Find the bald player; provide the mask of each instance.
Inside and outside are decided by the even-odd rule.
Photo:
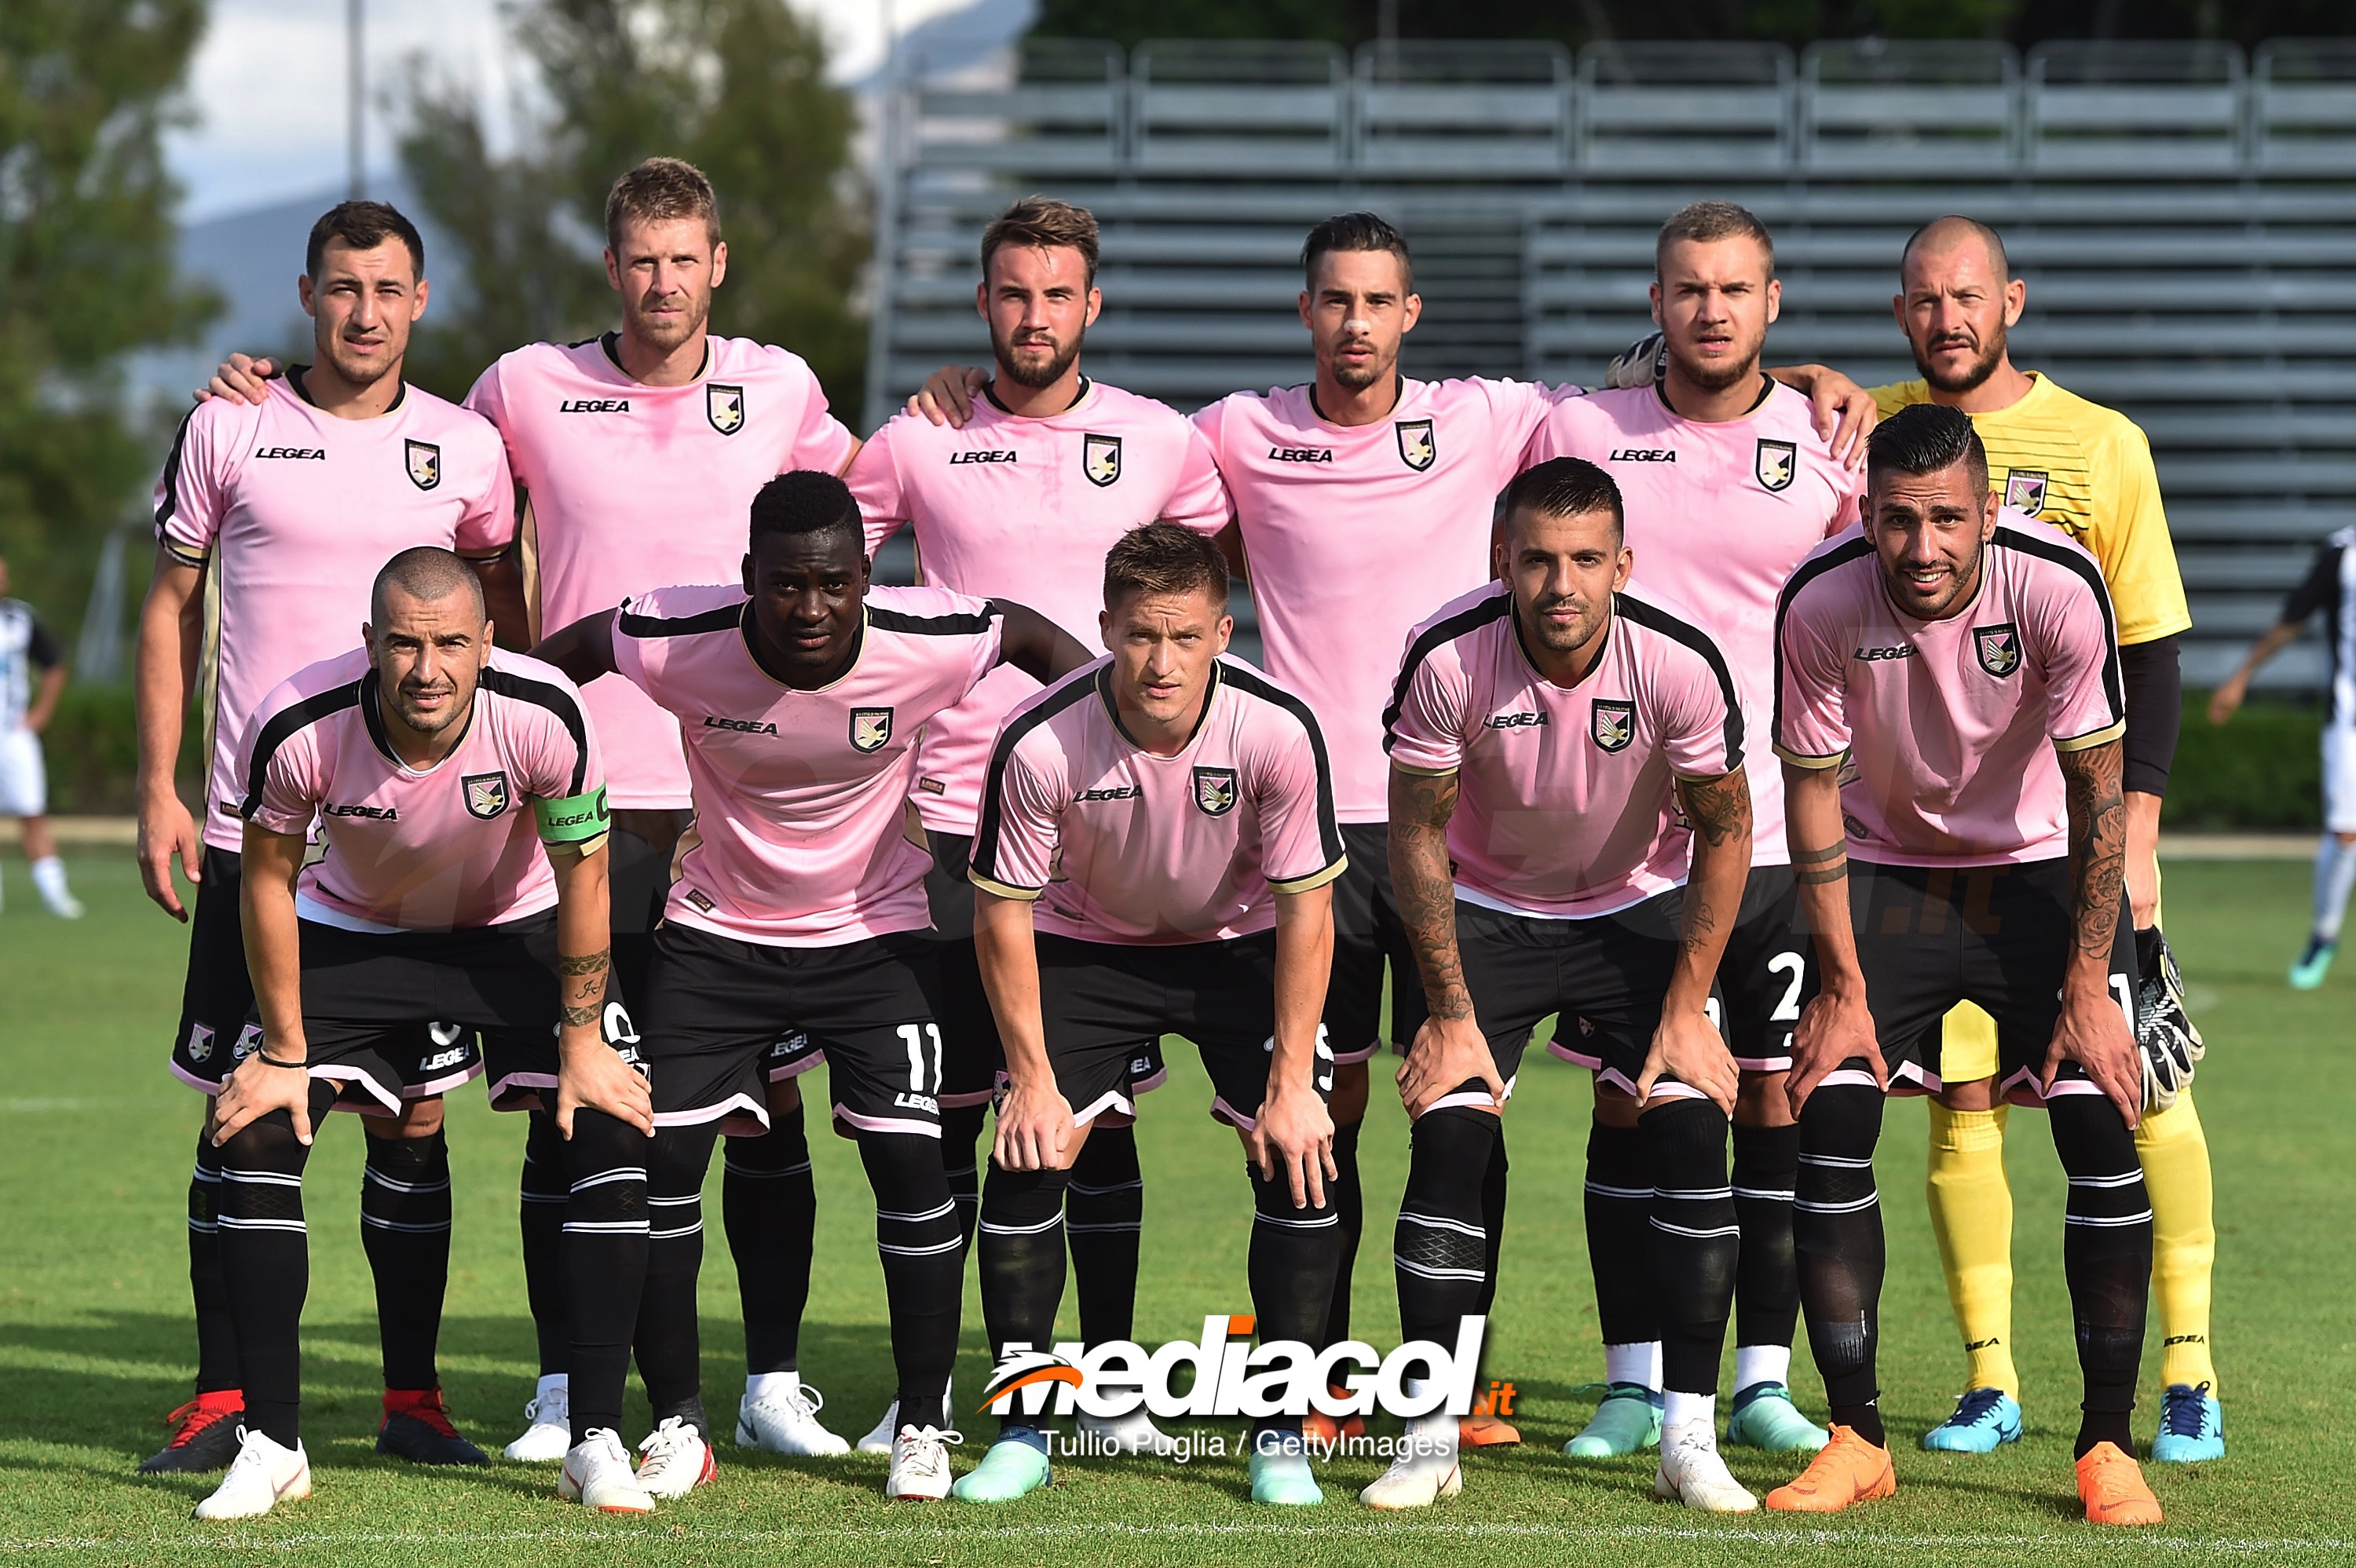
[[[1901,254],[1901,291],[1892,301],[1922,379],[1875,389],[1883,415],[1927,400],[1967,412],[1987,451],[1989,484],[2003,504],[2061,528],[2099,560],[2115,608],[2126,706],[2124,771],[2128,830],[2126,874],[2138,951],[2138,1029],[2147,1059],[2147,1106],[2136,1136],[2156,1218],[2154,1282],[2162,1334],[2163,1413],[2153,1457],[2179,1462],[2222,1457],[2224,1447],[2210,1339],[2210,1296],[2215,1242],[2209,1151],[2188,1083],[2201,1051],[2161,931],[2157,827],[2181,715],[2177,638],[2191,625],[2147,438],[2130,420],[2012,363],[2007,339],[2028,298],[1996,229],[1970,218],[1945,216],[1916,231]],[[1966,1387],[1953,1415],[1923,1438],[1926,1447],[1983,1453],[2020,1435],[2019,1381],[2011,1356],[2011,1201],[2001,1155],[2007,1110],[1987,1087],[1995,1067],[1996,1032],[1985,1013],[1967,1006],[1947,1020],[1940,1077],[1947,1086],[1931,1110],[1930,1201],[1953,1305],[1967,1353]]]

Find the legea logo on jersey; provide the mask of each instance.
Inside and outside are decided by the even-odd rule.
[[[893,708],[855,708],[850,715],[850,741],[855,751],[864,753],[875,752],[887,743],[893,732]]]
[[[2049,475],[2046,472],[2017,470],[2008,471],[2005,485],[2004,504],[2033,517],[2041,512],[2045,505],[2049,484]]]
[[[1111,485],[1119,478],[1122,467],[1122,437],[1087,433],[1084,437],[1083,453],[1084,474],[1091,483],[1100,487]]]
[[[1410,469],[1419,472],[1428,471],[1436,463],[1437,452],[1434,421],[1429,419],[1395,422],[1395,431],[1399,452],[1403,461]]]
[[[2022,659],[2017,624],[2009,623],[1973,628],[1975,652],[1980,666],[1987,673],[1999,679],[2008,677],[2017,670]]]
[[[732,435],[744,426],[745,417],[744,390],[742,387],[718,384],[708,384],[706,389],[707,418],[713,428],[722,435]]]
[[[405,453],[408,476],[419,490],[429,491],[434,489],[441,481],[441,453],[437,444],[408,438],[405,442]]]
[[[1633,738],[1633,717],[1634,706],[1633,702],[1598,699],[1593,701],[1590,725],[1591,736],[1598,747],[1607,752],[1617,752],[1627,749]]]
[[[1797,446],[1794,442],[1763,439],[1757,442],[1754,462],[1755,475],[1762,486],[1771,492],[1781,492],[1792,484],[1796,473]]]
[[[1132,1340],[1089,1346],[1065,1341],[1045,1351],[1011,1343],[996,1365],[977,1413],[1038,1415],[1079,1413],[1108,1420],[1142,1409],[1157,1419],[1261,1417],[1317,1412],[1337,1418],[1382,1413],[1408,1418],[1439,1412],[1460,1417],[1472,1413],[1486,1317],[1462,1316],[1453,1348],[1430,1340],[1408,1341],[1385,1355],[1366,1341],[1344,1341],[1321,1349],[1299,1339],[1249,1343],[1256,1321],[1250,1315],[1205,1316],[1200,1341],[1171,1341],[1150,1351]],[[1175,1385],[1182,1368],[1192,1371],[1192,1383],[1183,1393]]]

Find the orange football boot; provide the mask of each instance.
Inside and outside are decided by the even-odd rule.
[[[2088,1522],[2124,1526],[2159,1524],[2163,1518],[2160,1504],[2145,1481],[2136,1461],[2108,1441],[2100,1443],[2076,1461],[2077,1488]]]
[[[1771,1492],[1764,1500],[1767,1509],[1783,1511],[1834,1512],[1858,1502],[1889,1497],[1897,1489],[1889,1449],[1871,1444],[1850,1426],[1833,1424],[1830,1440],[1796,1479]]]

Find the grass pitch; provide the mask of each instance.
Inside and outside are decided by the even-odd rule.
[[[1579,1205],[1588,1092],[1582,1075],[1534,1052],[1507,1124],[1515,1167],[1504,1285],[1485,1370],[1516,1384],[1524,1446],[1473,1456],[1463,1498],[1415,1517],[1374,1517],[1352,1500],[1375,1463],[1333,1464],[1323,1509],[1280,1513],[1248,1504],[1240,1461],[1065,1463],[1055,1489],[1002,1509],[886,1506],[880,1459],[786,1460],[721,1447],[718,1483],[645,1520],[609,1520],[557,1504],[549,1469],[500,1464],[485,1472],[428,1475],[372,1455],[379,1381],[371,1289],[356,1233],[360,1136],[348,1117],[331,1121],[310,1167],[313,1282],[305,1324],[306,1428],[317,1494],[247,1527],[196,1526],[187,1516],[212,1478],[135,1477],[193,1371],[181,1212],[198,1105],[163,1069],[183,970],[183,933],[144,902],[126,852],[80,856],[71,869],[91,916],[76,926],[47,919],[11,859],[0,954],[0,1558],[92,1563],[301,1558],[340,1563],[2021,1563],[2356,1560],[2356,1515],[2339,1488],[2356,1456],[2347,1402],[2356,1384],[2356,1094],[2349,976],[2301,997],[2281,980],[2308,912],[2303,865],[2177,864],[2168,875],[2171,927],[2211,1050],[2198,1087],[2218,1169],[2217,1342],[2233,1457],[2202,1468],[2151,1467],[2169,1520],[2158,1531],[2095,1532],[2077,1517],[2070,1463],[2076,1381],[2058,1258],[2063,1183],[2036,1115],[2016,1115],[2009,1154],[2018,1210],[2016,1343],[2027,1386],[2028,1438],[1991,1458],[1924,1455],[1913,1443],[1948,1410],[1961,1362],[1922,1201],[1922,1111],[1892,1105],[1879,1167],[1890,1241],[1881,1371],[1901,1485],[1896,1499],[1820,1521],[1760,1514],[1718,1522],[1653,1503],[1650,1458],[1573,1463],[1558,1451],[1590,1409],[1580,1387],[1601,1373]],[[535,1369],[517,1249],[515,1181],[523,1129],[462,1091],[450,1117],[458,1219],[441,1371],[460,1425],[491,1451],[517,1432]],[[1204,1314],[1241,1309],[1249,1207],[1234,1136],[1207,1119],[1208,1086],[1187,1050],[1173,1047],[1173,1083],[1144,1103],[1148,1216],[1139,1338],[1193,1337]],[[830,1399],[828,1424],[852,1435],[873,1424],[891,1387],[869,1198],[851,1145],[814,1136],[821,1213],[802,1371]],[[1387,1248],[1405,1158],[1404,1115],[1379,1092],[1363,1147],[1370,1213],[1356,1279],[1359,1331],[1383,1344],[1398,1336]],[[743,1373],[733,1270],[718,1223],[716,1169],[703,1289],[705,1400],[723,1424]],[[970,1404],[988,1370],[971,1288],[957,1391]],[[1790,1464],[1732,1450],[1735,1473],[1761,1492],[1790,1477]],[[2136,1428],[2147,1439],[2156,1418],[2157,1326]],[[1802,1348],[1794,1375],[1802,1407],[1822,1417],[1822,1396]],[[995,1424],[977,1415],[962,1468]]]

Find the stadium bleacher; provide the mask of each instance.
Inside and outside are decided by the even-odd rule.
[[[1595,45],[1576,55],[1545,42],[1368,44],[1353,55],[1320,43],[1031,41],[1016,49],[937,44],[901,59],[884,120],[868,418],[875,421],[942,361],[987,356],[970,295],[980,229],[1011,196],[1040,189],[1091,207],[1103,222],[1105,313],[1088,341],[1094,372],[1188,410],[1230,389],[1303,380],[1309,359],[1294,310],[1301,233],[1331,211],[1369,207],[1398,221],[1416,246],[1425,311],[1407,359],[1418,375],[1494,374],[1594,382],[1610,356],[1644,330],[1653,232],[1669,211],[1702,195],[1742,201],[1775,229],[1785,297],[1770,358],[1830,362],[1869,384],[1912,374],[1889,305],[1903,236],[1938,212],[1966,211],[2002,229],[2030,293],[2014,357],[2135,417],[2150,434],[2198,624],[2185,646],[2188,682],[2211,684],[2265,624],[2318,539],[2356,512],[2356,41],[2275,39],[2249,53],[2219,43],[2051,43],[2020,55],[2003,43],[1648,44]],[[2317,685],[2323,655],[2311,640],[2276,660],[2265,677],[2279,687]]]

